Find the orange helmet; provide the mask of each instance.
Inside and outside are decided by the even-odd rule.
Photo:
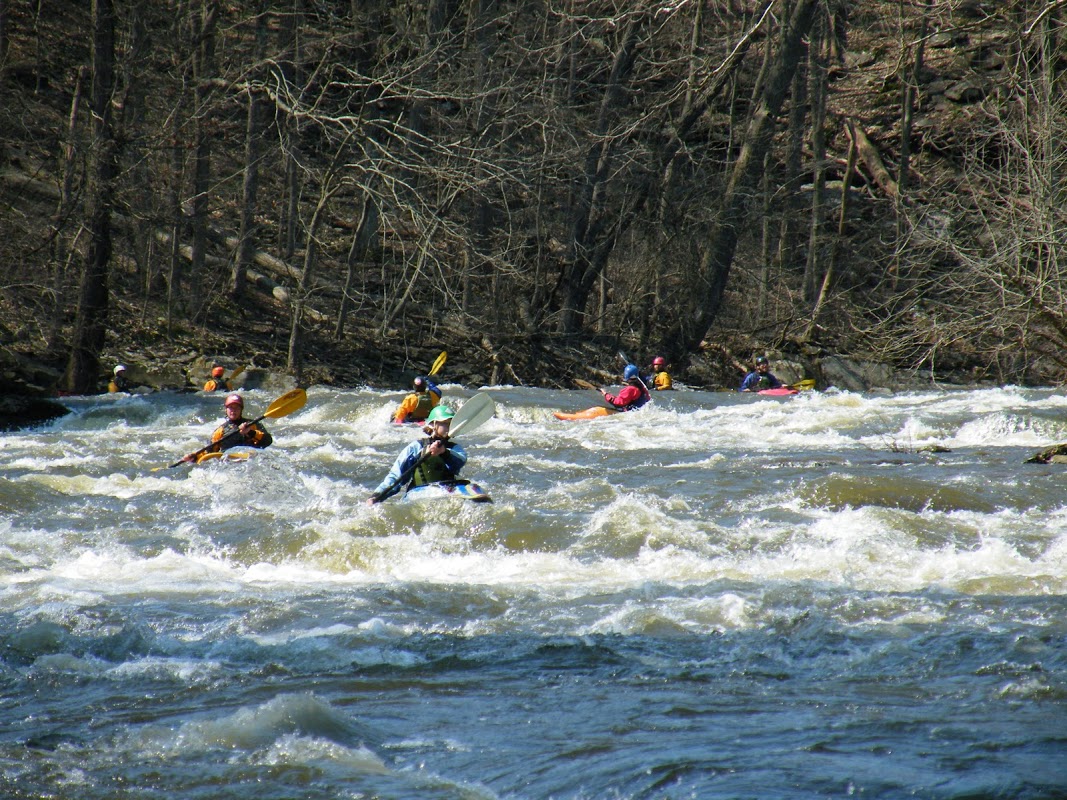
[[[221,366],[215,366],[211,372],[212,377],[219,378],[223,376],[225,372],[224,368]]]

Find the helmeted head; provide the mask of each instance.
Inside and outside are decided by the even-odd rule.
[[[222,378],[225,372],[224,367],[216,365],[211,371],[211,376],[214,378]]]
[[[636,365],[628,364],[624,369],[623,374],[623,378],[626,382],[632,380],[638,377],[639,371]]]
[[[454,411],[446,405],[437,405],[432,409],[427,417],[427,422],[432,423],[442,421],[451,421],[455,415]]]
[[[120,364],[114,367],[113,374],[117,376],[125,372],[127,368],[125,365]]]
[[[232,407],[243,409],[243,399],[240,394],[233,393],[227,396],[224,402],[224,407],[228,409]]]
[[[658,356],[653,359],[652,364],[653,367],[658,368],[665,366],[665,360],[662,356]]]
[[[424,377],[420,376],[414,379],[413,383],[413,387],[415,391],[420,393],[428,390],[427,380]]]
[[[757,356],[755,359],[755,366],[758,371],[766,371],[769,367],[769,363],[768,359],[764,356]]]

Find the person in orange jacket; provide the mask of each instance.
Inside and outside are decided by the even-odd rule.
[[[212,435],[213,446],[208,448],[205,452],[220,452],[236,446],[247,446],[261,449],[270,446],[273,441],[271,434],[258,422],[243,418],[243,399],[240,394],[230,394],[224,401],[226,420]],[[198,453],[184,456],[183,461],[196,461]],[[226,439],[236,432],[241,434],[229,440]]]
[[[645,383],[652,389],[657,390],[668,390],[673,389],[673,383],[670,375],[666,370],[666,366],[665,359],[661,356],[656,356],[652,362],[652,373]]]
[[[232,388],[229,382],[224,379],[225,370],[221,365],[216,365],[211,372],[211,377],[204,385],[203,390],[207,392],[221,391],[222,390],[228,391]]]
[[[414,379],[412,393],[407,395],[393,415],[393,422],[397,424],[408,422],[421,422],[427,419],[431,410],[439,404],[441,400],[442,393],[438,386],[427,377],[419,376]]]

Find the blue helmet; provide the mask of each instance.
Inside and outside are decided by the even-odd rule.
[[[628,381],[638,377],[639,373],[637,365],[629,364],[624,368],[623,375],[624,380]]]

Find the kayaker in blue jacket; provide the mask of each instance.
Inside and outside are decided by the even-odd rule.
[[[408,487],[436,483],[455,481],[467,460],[467,454],[462,445],[448,440],[449,430],[454,413],[447,405],[437,405],[430,411],[424,431],[428,436],[412,442],[400,452],[386,476],[367,500],[366,505],[374,505]]]
[[[755,360],[755,370],[747,375],[740,386],[739,391],[744,392],[756,392],[768,389],[779,388],[784,384],[769,371],[769,360],[764,356],[758,356]]]

